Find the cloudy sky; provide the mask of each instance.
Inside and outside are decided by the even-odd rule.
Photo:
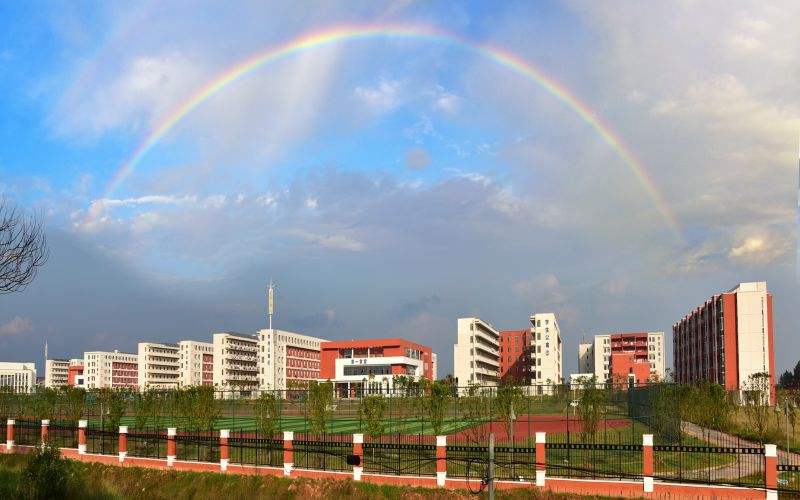
[[[0,296],[0,359],[40,362],[45,338],[53,356],[78,356],[87,349],[134,349],[138,340],[208,339],[215,330],[252,332],[266,325],[264,288],[271,277],[278,283],[277,327],[334,339],[399,336],[429,344],[440,354],[441,374],[451,372],[456,317],[477,315],[502,328],[523,328],[531,312],[556,312],[565,339],[565,369],[574,371],[580,337],[611,331],[663,331],[703,300],[742,281],[766,280],[775,297],[776,360],[781,371],[800,359],[800,295],[796,265],[800,57],[799,2],[512,2],[477,4],[403,1],[387,2],[221,2],[69,3],[6,2],[0,8],[0,193],[46,218],[51,257],[34,284],[22,293]],[[375,36],[344,37],[271,60],[219,87],[182,115],[188,102],[246,60],[301,38],[345,27],[356,31],[377,25]],[[499,62],[486,47],[536,68],[554,87]],[[413,36],[385,36],[401,28]],[[437,31],[439,38],[412,35]]]

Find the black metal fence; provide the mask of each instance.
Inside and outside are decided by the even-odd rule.
[[[789,453],[779,450],[778,453],[778,463],[777,467],[778,473],[778,488],[780,495],[785,496],[800,497],[800,454],[796,453]]]

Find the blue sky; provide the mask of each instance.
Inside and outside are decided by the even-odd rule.
[[[797,362],[796,185],[800,36],[795,28],[800,11],[794,2],[760,2],[644,5],[622,2],[394,2],[216,3],[8,3],[0,6],[0,186],[3,196],[46,217],[52,258],[32,287],[0,299],[0,351],[3,359],[38,360],[45,338],[54,356],[76,356],[88,349],[135,349],[136,340],[208,339],[214,330],[253,332],[264,325],[264,286],[271,277],[279,283],[277,326],[333,339],[396,335],[431,344],[439,354],[443,373],[450,371],[457,316],[479,315],[502,328],[524,328],[530,313],[555,311],[565,337],[565,367],[573,371],[580,336],[627,330],[670,331],[672,324],[697,304],[741,281],[766,280],[775,295],[778,369]],[[166,135],[117,189],[107,194],[104,187],[147,134],[188,97],[235,62],[308,33],[340,24],[418,24],[505,49],[545,70],[602,118],[639,158],[684,229],[686,242],[677,241],[640,183],[612,149],[571,110],[534,83],[463,48],[416,40],[358,40],[313,49],[250,73],[204,102]]]

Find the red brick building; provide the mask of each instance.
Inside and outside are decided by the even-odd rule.
[[[357,397],[368,394],[392,394],[394,387],[394,377],[401,375],[417,380],[423,377],[434,381],[437,375],[436,356],[429,347],[402,339],[375,339],[325,342],[321,343],[320,379],[334,381],[336,388],[336,392],[339,397]]]
[[[530,354],[531,334],[530,328],[520,330],[508,330],[500,332],[499,350],[500,352],[500,377],[503,382],[515,383],[529,385],[531,382],[531,359]]]

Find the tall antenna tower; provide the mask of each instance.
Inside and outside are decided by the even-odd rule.
[[[271,331],[272,329],[272,319],[274,312],[274,293],[275,287],[272,279],[271,278],[268,287],[268,310],[269,324],[268,326]]]

